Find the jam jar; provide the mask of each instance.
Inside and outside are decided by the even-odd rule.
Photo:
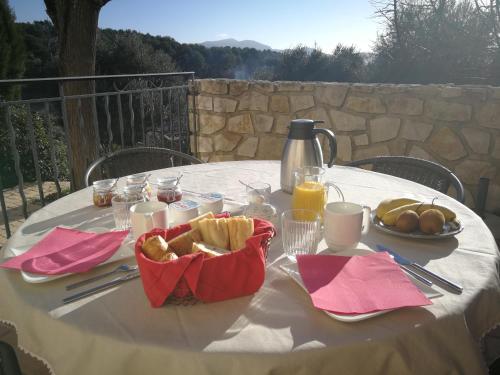
[[[107,179],[105,180],[93,181],[93,202],[95,206],[100,207],[106,207],[111,206],[111,202],[114,195],[116,191],[116,179]]]
[[[143,182],[142,184],[130,184],[125,186],[123,190],[123,194],[127,201],[150,201],[149,196],[146,191],[146,186]]]
[[[174,202],[182,200],[182,191],[180,186],[178,183],[178,177],[167,177],[163,178],[158,178],[158,186],[157,199],[168,204]]]
[[[149,201],[152,197],[152,188],[148,180],[149,178],[149,174],[145,173],[140,173],[131,175],[125,177],[126,181],[126,185],[144,185],[144,190],[147,196],[147,200]]]

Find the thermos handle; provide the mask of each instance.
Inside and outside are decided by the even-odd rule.
[[[327,137],[329,141],[330,153],[330,159],[327,164],[328,164],[329,169],[333,165],[337,152],[337,144],[336,139],[334,133],[330,130],[322,128],[315,128],[317,129],[313,129],[313,134],[321,133]]]

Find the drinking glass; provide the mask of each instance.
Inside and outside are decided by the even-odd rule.
[[[115,228],[122,230],[128,229],[131,227],[130,216],[130,208],[136,204],[144,201],[144,199],[132,199],[122,194],[116,195],[112,198],[112,203],[113,215],[115,223]]]
[[[319,215],[321,222],[323,219],[324,208],[328,200],[328,194],[329,188],[333,188],[337,193],[341,200],[344,201],[344,197],[342,191],[336,185],[331,182],[324,180],[325,169],[317,166],[306,166],[298,168],[294,172],[294,186],[292,198],[292,208],[297,209],[305,209],[314,211]]]
[[[276,215],[276,208],[269,203],[271,194],[271,188],[270,184],[261,182],[251,182],[246,185],[246,190],[248,205],[244,208],[243,213],[246,217],[258,218],[266,220],[273,220]]]
[[[287,257],[292,261],[296,261],[296,256],[304,254],[312,254],[316,253],[320,237],[321,223],[319,215],[315,211],[304,209],[291,209],[283,212],[281,217],[282,223],[282,237],[284,252]]]

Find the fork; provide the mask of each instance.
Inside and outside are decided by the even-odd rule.
[[[134,265],[122,264],[117,267],[113,270],[106,273],[101,274],[72,284],[70,284],[66,286],[66,290],[71,290],[93,282],[114,274],[116,273],[123,272],[127,273],[138,269],[138,265]]]

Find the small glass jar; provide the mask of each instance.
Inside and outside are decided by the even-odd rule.
[[[123,194],[127,201],[149,201],[149,197],[145,189],[146,188],[145,184],[129,184],[131,185],[126,185],[123,190]]]
[[[158,179],[158,184],[157,199],[168,204],[181,200],[183,195],[182,190],[178,182],[178,177],[164,177]]]
[[[95,206],[100,207],[106,207],[111,206],[112,199],[116,191],[116,179],[109,179],[105,180],[93,181],[93,202]]]
[[[152,197],[152,188],[148,180],[149,176],[149,174],[145,173],[140,173],[131,175],[125,177],[126,181],[126,185],[144,185],[144,190],[147,196],[147,197],[148,202]]]

